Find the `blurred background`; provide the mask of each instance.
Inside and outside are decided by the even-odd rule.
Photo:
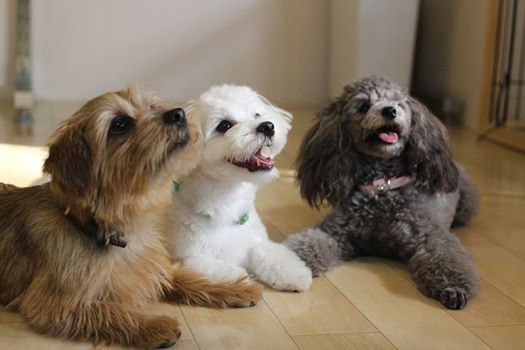
[[[306,108],[314,111],[340,93],[343,86],[353,80],[370,74],[383,75],[396,81],[422,100],[449,126],[462,126],[484,137],[525,149],[524,131],[525,121],[521,105],[523,75],[524,27],[525,0],[195,0],[191,1],[177,0],[0,0],[0,141],[23,144],[42,145],[58,122],[66,117],[85,100],[107,91],[121,89],[133,82],[138,82],[156,91],[161,97],[176,102],[184,102],[197,96],[214,84],[232,83],[249,85],[274,102],[288,109]],[[29,137],[22,131],[29,128]]]
[[[352,80],[373,74],[392,78],[422,101],[448,126],[454,158],[466,168],[481,192],[481,211],[469,227],[455,231],[473,257],[481,278],[480,293],[463,312],[448,312],[419,292],[402,266],[393,262],[374,259],[353,261],[316,280],[312,289],[305,293],[279,293],[265,289],[263,302],[249,310],[214,310],[155,304],[155,313],[177,314],[184,332],[176,349],[290,349],[299,350],[338,349],[524,349],[525,339],[525,221],[525,107],[523,102],[525,77],[525,0],[0,0],[0,181],[24,187],[40,179],[46,141],[57,125],[91,97],[138,82],[154,90],[163,98],[178,104],[197,97],[215,83],[248,84],[278,105],[294,113],[293,127],[286,146],[276,162],[282,176],[257,194],[257,209],[273,240],[282,241],[288,234],[301,231],[320,221],[326,212],[310,209],[300,196],[295,179],[294,159],[316,112]],[[23,326],[23,319],[8,313],[0,305],[0,349],[101,349],[87,344],[72,344],[39,335]]]

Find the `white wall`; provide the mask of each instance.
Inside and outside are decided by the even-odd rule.
[[[249,84],[279,104],[314,106],[326,101],[328,78],[328,5],[324,0],[133,0],[33,0],[33,31],[34,85],[36,97],[42,99],[85,99],[111,89],[118,89],[133,81],[140,81],[153,88],[163,97],[181,101],[193,98],[213,84],[224,82]],[[12,69],[13,45],[7,38],[14,35],[14,0],[0,0],[0,97],[10,97],[13,85],[9,69]]]
[[[415,37],[417,24],[419,0],[331,0],[330,15],[331,24],[329,93],[332,97],[340,94],[342,87],[352,80],[369,75],[383,75],[397,82],[406,88],[410,87]]]

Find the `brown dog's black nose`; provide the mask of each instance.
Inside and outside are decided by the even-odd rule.
[[[181,108],[175,108],[164,113],[163,118],[164,123],[167,125],[175,125],[180,127],[185,126],[186,126],[186,118],[184,110]]]
[[[397,115],[397,112],[395,108],[396,107],[388,106],[386,107],[385,107],[381,110],[381,114],[386,118],[391,119],[395,119]]]
[[[271,122],[266,121],[257,126],[256,130],[257,130],[258,133],[261,133],[268,137],[270,137],[274,136],[275,132],[274,128],[274,124]]]

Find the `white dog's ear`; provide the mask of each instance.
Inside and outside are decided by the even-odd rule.
[[[282,116],[285,121],[289,124],[290,124],[293,118],[293,114],[289,112],[273,105],[270,101],[263,96],[259,94],[257,94],[257,95],[262,102],[275,112]]]

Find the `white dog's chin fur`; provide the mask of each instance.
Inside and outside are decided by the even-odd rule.
[[[291,114],[274,106],[247,86],[220,85],[212,88],[191,104],[190,110],[201,122],[205,143],[203,157],[197,169],[182,181],[182,190],[174,195],[172,218],[171,246],[175,256],[189,266],[217,281],[232,280],[249,274],[266,284],[279,290],[302,291],[308,289],[312,280],[311,272],[295,254],[283,245],[270,241],[267,232],[256,211],[254,203],[257,187],[278,177],[278,171],[273,163],[285,144],[291,121]],[[262,123],[272,123],[274,135],[257,130]],[[231,126],[227,130],[218,126],[225,121]]]

